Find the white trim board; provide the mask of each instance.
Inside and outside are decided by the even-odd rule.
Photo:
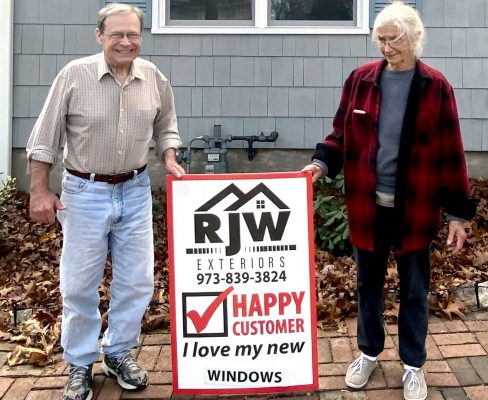
[[[11,174],[12,133],[12,88],[13,66],[13,0],[4,0],[0,17],[0,36],[3,40],[0,40],[0,53],[7,56],[0,58],[0,93],[3,93],[0,97],[0,173],[0,182],[3,182],[6,176]]]

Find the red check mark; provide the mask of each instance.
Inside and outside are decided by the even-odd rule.
[[[206,328],[211,318],[214,314],[217,309],[220,305],[230,293],[233,289],[232,285],[224,291],[219,294],[211,303],[201,316],[196,310],[191,310],[187,312],[187,316],[191,319],[196,329],[197,333],[199,333]]]

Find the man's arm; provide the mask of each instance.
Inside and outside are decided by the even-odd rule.
[[[56,210],[62,210],[66,208],[61,202],[58,197],[51,192],[49,188],[49,180],[50,164],[34,160],[30,160],[31,181],[30,188],[30,215],[33,220],[37,222],[52,224],[55,222],[55,214]]]
[[[161,108],[156,115],[153,126],[153,138],[155,141],[155,152],[156,158],[164,162],[171,167],[172,163],[171,160],[175,160],[175,150],[181,146],[182,142],[179,134],[173,92],[169,81],[157,69],[157,82],[160,99]],[[174,149],[167,153],[170,148]],[[167,156],[170,159],[166,160]]]

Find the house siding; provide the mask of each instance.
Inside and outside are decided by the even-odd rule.
[[[222,124],[222,135],[252,135],[267,130],[278,130],[279,140],[261,147],[284,149],[311,149],[329,131],[345,78],[357,66],[379,56],[379,51],[367,35],[186,35],[152,34],[145,28],[141,56],[154,62],[171,81],[174,88],[180,130],[185,145],[196,136],[213,134],[213,124]],[[13,148],[24,148],[51,84],[58,71],[70,60],[100,51],[94,35],[96,17],[100,0],[15,0],[14,11]],[[464,2],[453,0],[424,0],[419,8],[426,27],[427,41],[422,59],[444,73],[455,89],[466,151],[488,152],[488,24],[488,0],[471,0]],[[243,147],[245,143],[236,142],[229,147]]]

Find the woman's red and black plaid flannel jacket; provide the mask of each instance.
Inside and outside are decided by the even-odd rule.
[[[441,207],[454,216],[470,219],[474,216],[475,206],[469,199],[469,184],[455,99],[452,87],[441,73],[417,60],[404,119],[398,161],[395,195],[396,225],[398,229],[395,244],[397,252],[410,252],[428,246],[436,234],[439,227]],[[346,204],[348,211],[350,238],[353,245],[361,249],[372,251],[374,244],[374,226],[376,207],[376,160],[378,145],[378,125],[380,109],[380,76],[386,65],[386,60],[378,60],[361,66],[351,73],[345,82],[339,107],[333,121],[333,131],[317,147],[312,159],[324,161],[328,168],[328,176],[334,178],[344,167]]]

